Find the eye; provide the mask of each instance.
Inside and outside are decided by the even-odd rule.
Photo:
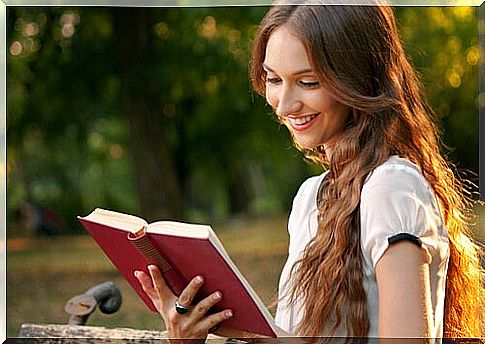
[[[315,88],[319,86],[320,85],[319,81],[300,81],[300,85],[305,88]]]
[[[275,85],[280,83],[281,81],[281,79],[277,77],[267,77],[266,79],[266,83],[272,84]]]

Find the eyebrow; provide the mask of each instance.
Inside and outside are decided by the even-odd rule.
[[[306,69],[300,70],[293,73],[291,74],[296,75],[304,74],[307,73],[312,72],[314,71],[310,68],[309,70],[308,68]],[[265,64],[263,62],[263,68],[267,71],[277,74],[275,71]]]

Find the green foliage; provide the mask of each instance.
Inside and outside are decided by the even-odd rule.
[[[408,54],[412,57],[412,62],[421,75],[425,88],[425,92],[430,104],[441,123],[444,143],[449,149],[444,152],[461,168],[472,170],[478,175],[478,65],[479,60],[478,45],[478,7],[463,7],[438,7],[410,8],[403,7],[396,10],[400,32]]]
[[[134,90],[142,90],[157,118],[153,125],[162,128],[184,198],[187,220],[214,221],[240,212],[254,214],[290,209],[292,197],[303,178],[319,169],[303,163],[302,155],[293,148],[287,131],[275,121],[263,99],[251,91],[248,73],[250,45],[258,23],[266,11],[265,7],[154,8],[150,10],[150,42],[153,53],[143,68],[123,79],[119,68],[125,57],[120,54],[119,45],[126,38],[116,34],[118,13],[115,8],[7,7],[8,57],[7,182],[9,234],[19,234],[14,219],[15,210],[26,201],[54,210],[67,224],[67,233],[80,231],[74,215],[86,213],[98,206],[136,213],[141,212],[140,199],[149,195],[138,193],[135,171],[145,166],[134,166],[133,133],[130,129],[125,98],[121,92],[124,81]],[[452,148],[451,156],[461,167],[477,171],[478,136],[476,127],[478,72],[477,11],[469,7],[425,8],[397,8],[396,13],[406,49],[423,78],[426,93],[444,128],[444,142]],[[155,196],[168,190],[151,190]],[[132,28],[124,27],[123,32],[129,33]],[[418,25],[418,19],[429,25]]]

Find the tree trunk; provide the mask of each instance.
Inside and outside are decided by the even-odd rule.
[[[236,168],[229,176],[229,185],[228,192],[230,204],[230,215],[243,215],[248,213],[248,209],[250,200],[250,192],[249,177],[248,173],[242,170],[242,168]]]
[[[150,67],[155,63],[163,63],[163,61],[154,61],[152,34],[152,22],[150,14],[152,10],[148,8],[117,8],[113,10],[115,33],[118,42],[117,51],[119,70],[121,81],[121,94],[131,137],[131,150],[133,158],[135,178],[142,214],[148,220],[157,220],[171,218],[180,218],[184,211],[182,192],[168,142],[163,129],[163,117],[157,107],[157,94],[150,77]]]

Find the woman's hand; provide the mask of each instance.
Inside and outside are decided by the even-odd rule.
[[[192,304],[194,298],[204,281],[202,277],[198,276],[191,280],[178,298],[173,293],[167,285],[162,275],[155,265],[148,266],[149,276],[144,271],[135,271],[135,276],[140,283],[144,291],[150,298],[165,322],[169,339],[200,339],[204,340],[207,336],[210,330],[219,324],[223,321],[232,317],[232,310],[226,310],[214,314],[206,315],[209,309],[222,299],[222,294],[219,292],[215,292],[199,302],[189,311],[185,314],[179,314],[175,308],[175,303],[188,307]]]

